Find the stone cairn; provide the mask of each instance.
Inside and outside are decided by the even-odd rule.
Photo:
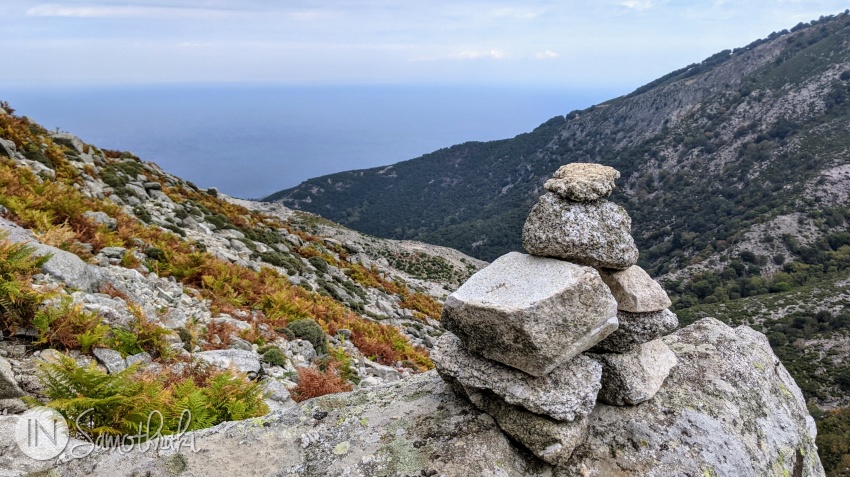
[[[430,354],[442,378],[477,407],[494,418],[501,429],[546,462],[556,465],[566,464],[574,450],[587,436],[590,414],[598,402],[615,406],[636,405],[653,398],[677,361],[675,354],[659,338],[678,327],[677,316],[667,309],[672,304],[661,286],[636,264],[638,252],[631,234],[631,219],[623,208],[605,199],[613,190],[619,172],[608,166],[576,163],[562,166],[545,185],[547,191],[532,209],[523,229],[524,248],[532,255],[510,252],[477,273],[446,299],[441,322],[448,331],[440,338]]]

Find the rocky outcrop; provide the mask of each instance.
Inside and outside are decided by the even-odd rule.
[[[25,394],[18,385],[11,367],[10,363],[0,356],[0,400],[23,397]]]
[[[454,393],[433,371],[376,388],[318,398],[259,419],[225,424],[183,436],[184,447],[144,452],[138,449],[125,453],[97,451],[90,456],[57,465],[52,475],[66,476],[163,475],[184,472],[196,475],[299,475],[303,477],[355,475],[478,475],[562,477],[581,475],[628,477],[637,475],[655,477],[674,475],[764,477],[780,475],[823,476],[802,394],[761,335],[746,327],[730,328],[714,319],[705,319],[662,339],[679,361],[654,398],[637,406],[598,405],[587,418],[586,436],[564,464],[553,468],[513,443],[491,417]],[[17,453],[18,468],[29,462],[28,472],[55,466],[51,463],[34,462]],[[0,417],[0,437],[8,427],[12,417]],[[11,457],[7,454],[0,455],[0,467],[5,467]],[[189,449],[192,441],[198,453]]]

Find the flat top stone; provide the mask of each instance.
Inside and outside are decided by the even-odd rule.
[[[580,281],[580,277],[592,269],[568,262],[514,252],[511,252],[498,258],[487,267],[476,273],[453,294],[454,298],[468,303],[472,302],[484,305],[518,309],[527,308],[567,288],[573,287]]]
[[[577,201],[590,201],[609,196],[615,187],[614,180],[620,177],[620,173],[612,167],[589,163],[571,163],[560,167],[554,174],[553,179],[548,180],[544,186],[548,191],[555,193],[566,199]]]

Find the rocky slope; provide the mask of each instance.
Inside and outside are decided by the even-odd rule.
[[[664,284],[678,311],[697,305],[706,306],[712,315],[728,323],[738,322],[736,301],[742,298],[768,304],[772,295],[798,290],[800,318],[787,307],[767,308],[764,331],[786,335],[772,340],[780,356],[794,356],[803,342],[816,346],[810,368],[792,367],[798,381],[818,384],[804,387],[806,398],[824,407],[848,404],[848,389],[840,383],[850,369],[839,357],[835,366],[818,356],[846,357],[849,328],[839,305],[827,307],[804,292],[816,283],[839,282],[850,267],[850,167],[848,163],[850,100],[850,14],[846,12],[784,30],[742,48],[720,52],[700,63],[675,71],[622,97],[545,122],[535,130],[508,140],[461,144],[387,167],[340,173],[317,178],[266,198],[309,211],[365,232],[392,238],[412,238],[449,246],[490,261],[508,251],[522,251],[522,223],[555,168],[562,163],[591,162],[615,166],[623,175],[611,199],[626,209],[635,221],[634,238],[642,253],[638,263]]]
[[[17,115],[4,102],[0,111],[0,350],[0,413],[16,413],[27,409],[21,397],[46,401],[44,383],[37,377],[40,363],[56,362],[62,354],[115,375],[135,362],[145,372],[178,376],[188,362],[205,362],[247,374],[263,383],[271,409],[294,405],[289,392],[297,393],[301,370],[308,367],[336,384],[325,392],[374,386],[429,369],[428,350],[443,332],[439,320],[442,299],[485,263],[446,248],[411,242],[398,243],[354,232],[306,213],[226,197],[213,189],[205,191],[127,153],[99,149],[68,133],[52,133]],[[293,321],[312,320],[321,334],[293,331]],[[15,463],[4,458],[3,469]]]

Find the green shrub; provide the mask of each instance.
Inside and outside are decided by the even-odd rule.
[[[276,347],[271,347],[262,354],[262,359],[266,362],[274,366],[285,367],[287,362],[287,358],[281,350]]]
[[[289,339],[295,339],[297,338],[306,340],[311,343],[318,354],[326,354],[328,351],[327,337],[324,331],[316,321],[310,318],[293,321],[280,331]]]
[[[117,441],[109,439],[113,446],[144,441],[150,436],[138,436],[140,427],[143,431],[151,418],[151,434],[162,424],[161,435],[169,435],[184,430],[196,430],[212,426],[222,422],[261,416],[268,412],[260,384],[228,371],[213,371],[209,368],[190,368],[185,375],[167,380],[162,377],[137,373],[137,366],[132,366],[122,372],[110,374],[98,369],[95,363],[82,368],[70,357],[61,357],[56,363],[40,363],[38,373],[49,401],[46,406],[54,408],[66,418],[70,429],[76,433],[84,432],[93,439],[103,436],[118,437]]]

